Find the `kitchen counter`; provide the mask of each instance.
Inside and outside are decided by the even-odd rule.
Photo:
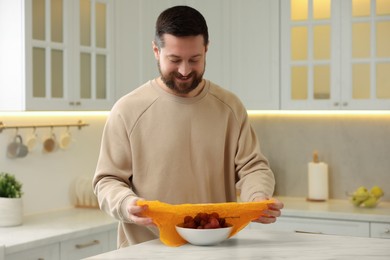
[[[215,259],[300,259],[381,259],[390,259],[390,240],[384,239],[354,237],[296,233],[291,232],[263,231],[246,228],[231,238],[215,246],[195,246],[188,244],[178,247],[168,247],[161,243],[158,239],[91,257],[86,259],[92,260],[103,259]]]
[[[362,208],[353,206],[348,200],[336,200],[332,199],[324,202],[308,202],[305,198],[285,197],[276,197],[283,202],[285,207],[282,211],[282,216],[297,217],[319,218],[324,219],[352,220],[355,221],[380,222],[390,223],[390,202],[380,202],[376,208]]]
[[[54,243],[90,234],[92,232],[99,232],[108,231],[117,228],[117,221],[98,209],[93,209],[71,208],[72,209],[61,210],[25,216],[22,225],[13,227],[0,227],[0,247],[5,248],[7,254],[28,249],[34,248],[51,243]]]

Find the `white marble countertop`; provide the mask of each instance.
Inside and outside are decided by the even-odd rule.
[[[390,223],[390,202],[380,202],[376,208],[362,208],[353,206],[348,200],[333,200],[333,199],[323,202],[312,202],[308,201],[304,198],[284,197],[276,197],[283,202],[285,206],[282,212],[282,216],[299,217],[305,217],[327,219],[350,220],[357,221],[380,222]]]
[[[266,259],[270,260],[275,259],[345,259],[390,259],[390,239],[383,239],[352,237],[311,234],[305,234],[289,232],[263,231],[246,228],[231,238],[215,246],[195,246],[188,244],[178,247],[169,247],[161,243],[158,239],[91,257],[86,259],[92,260],[103,259],[184,259],[188,260],[195,259],[200,259],[204,260],[209,259]]]
[[[70,208],[72,209],[61,210],[25,216],[22,225],[13,227],[0,227],[0,246],[4,246],[7,254],[16,252],[22,250],[33,248],[40,246],[58,242],[94,233],[107,231],[117,227],[117,221],[98,209],[92,209]]]

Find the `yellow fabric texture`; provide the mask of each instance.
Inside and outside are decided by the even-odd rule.
[[[141,200],[136,203],[139,205],[148,205],[148,209],[142,215],[152,218],[154,223],[156,224],[160,232],[160,239],[166,246],[180,246],[187,243],[177,232],[175,228],[177,224],[183,223],[185,215],[195,217],[197,213],[210,213],[217,212],[221,218],[225,218],[227,223],[231,224],[233,228],[232,232],[229,237],[233,236],[246,226],[251,221],[258,218],[262,215],[262,211],[268,208],[268,204],[273,203],[273,200],[267,200],[259,202],[235,202],[221,203],[199,204],[185,204],[173,205],[157,201],[145,201]]]

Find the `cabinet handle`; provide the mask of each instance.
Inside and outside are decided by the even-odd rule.
[[[93,240],[93,241],[82,244],[77,244],[74,246],[78,249],[81,249],[92,246],[100,244],[100,241],[98,240]]]
[[[76,102],[75,103],[76,107],[77,106],[81,105],[81,103],[82,102],[78,101]]]
[[[343,102],[343,106],[348,106],[348,102]]]
[[[307,231],[295,230],[295,233],[312,234],[324,234],[321,232],[313,232]]]
[[[73,106],[74,104],[74,102],[72,101],[68,103],[70,104],[69,105]]]
[[[44,258],[39,258],[36,260],[44,260]]]
[[[334,102],[334,106],[339,106],[339,102]]]
[[[390,229],[388,228],[386,229],[385,229],[384,233],[386,234],[390,234]]]

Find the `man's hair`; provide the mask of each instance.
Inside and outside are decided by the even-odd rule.
[[[163,11],[159,16],[156,22],[155,33],[155,43],[159,49],[165,46],[164,38],[164,34],[170,34],[177,37],[194,36],[202,35],[204,40],[204,45],[207,46],[209,40],[208,29],[206,21],[202,14],[194,8],[187,6],[174,6]]]

